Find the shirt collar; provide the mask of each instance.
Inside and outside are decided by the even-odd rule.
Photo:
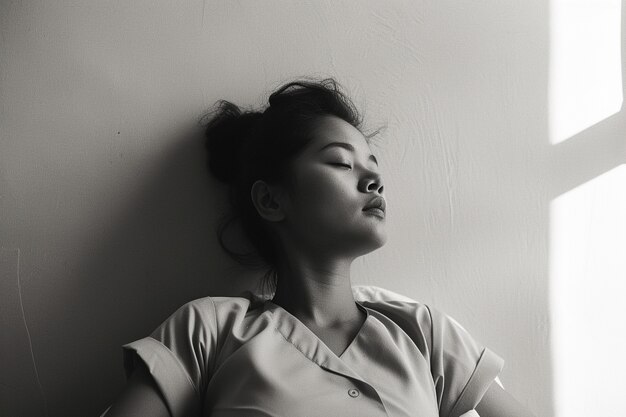
[[[286,340],[296,347],[306,357],[320,366],[333,371],[358,379],[362,379],[356,372],[345,363],[342,359],[355,345],[371,324],[371,316],[368,308],[364,306],[358,301],[354,301],[360,309],[366,313],[366,318],[354,339],[342,354],[338,356],[302,322],[286,310],[268,299],[263,301],[263,312],[268,311],[275,319],[274,323],[276,328]]]

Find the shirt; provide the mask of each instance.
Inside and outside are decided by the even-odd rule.
[[[357,285],[351,287],[357,307],[366,313],[366,318],[355,338],[339,357],[306,326],[282,307],[249,291],[240,296],[208,296],[188,302],[171,315],[149,336],[123,346],[125,372],[128,378],[139,361],[144,363],[155,381],[172,416],[254,417],[345,416],[398,417],[409,416],[432,417],[458,417],[464,414],[477,415],[473,410],[503,367],[504,360],[469,334],[456,320],[435,308],[384,288],[368,285]]]

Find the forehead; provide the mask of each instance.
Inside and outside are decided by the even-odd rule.
[[[342,119],[335,116],[323,116],[316,122],[316,126],[313,132],[313,139],[308,147],[309,153],[316,153],[325,146],[334,142],[347,143],[353,146],[356,152],[368,157],[371,152],[370,148],[364,135],[356,128]],[[323,152],[331,152],[330,149],[335,151],[346,148],[331,146],[326,148]]]

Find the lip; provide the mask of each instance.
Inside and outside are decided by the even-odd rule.
[[[366,213],[368,213],[374,215],[378,217],[385,218],[385,212],[379,208],[371,208],[367,209],[362,210]]]
[[[380,196],[375,197],[369,201],[363,209],[363,211],[366,211],[374,208],[379,210],[383,212],[383,215],[386,211],[386,202],[384,198]]]

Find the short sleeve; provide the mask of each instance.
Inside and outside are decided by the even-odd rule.
[[[432,333],[431,369],[441,417],[458,417],[469,411],[473,410],[503,368],[504,360],[497,354],[474,339],[455,319],[432,307],[428,306],[431,315]]]
[[[214,302],[210,296],[187,303],[181,307],[167,319],[149,336],[123,346],[125,372],[128,378],[138,363],[143,361],[159,388],[172,417],[195,416],[200,414],[204,391],[209,379],[214,359],[217,336],[217,326]]]

